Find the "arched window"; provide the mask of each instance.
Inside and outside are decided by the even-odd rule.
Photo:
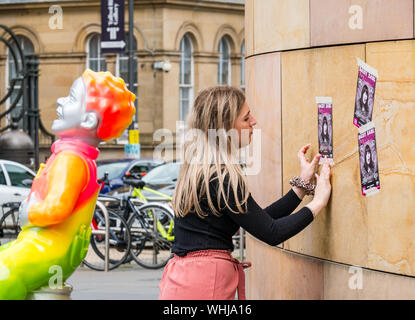
[[[127,87],[129,87],[128,64],[128,50],[129,46],[128,41],[129,37],[127,32],[125,36],[126,45],[126,49],[125,53],[117,54],[116,67],[116,77],[120,77],[124,80]],[[137,57],[134,53],[133,63],[134,81],[134,86],[132,90],[130,89],[136,96],[135,104],[137,108],[137,101],[138,95],[137,97],[138,87],[138,68]],[[137,42],[135,37],[133,37],[133,50],[136,51],[137,49]]]
[[[242,54],[241,61],[241,88],[244,92],[245,90],[245,41],[243,41],[241,47],[241,56]]]
[[[180,120],[184,121],[186,117],[193,102],[194,71],[193,52],[193,45],[190,36],[187,34],[183,36],[183,37],[180,43],[181,58],[180,59],[180,73],[179,78],[180,95],[179,99],[180,109]]]
[[[220,55],[219,57],[218,68],[218,84],[221,85],[230,85],[231,83],[231,70],[230,49],[230,45],[228,40],[226,36],[223,36],[219,42],[218,51]]]
[[[15,66],[16,62],[13,57],[13,56],[9,50],[7,50],[6,75],[6,93],[10,87],[10,80],[16,77]],[[17,35],[18,44],[22,49],[24,55],[34,54],[34,47],[31,41],[26,37],[22,35]],[[12,117],[16,117],[20,115],[22,111],[23,107],[23,95],[19,100],[16,106],[10,114],[6,121],[10,122]],[[10,106],[11,101],[14,101],[21,87],[19,81],[14,87],[11,98],[7,99],[6,105],[7,110]],[[18,127],[23,130],[23,117],[18,123]],[[12,47],[13,46],[15,53],[17,50],[16,45],[13,41]],[[17,63],[19,65],[23,62],[19,60]]]
[[[102,54],[101,49],[101,44],[100,35],[97,33],[92,33],[87,39],[87,43],[86,47],[87,51],[87,60],[86,67],[92,70],[97,72],[100,71],[106,71],[106,62],[105,58]]]

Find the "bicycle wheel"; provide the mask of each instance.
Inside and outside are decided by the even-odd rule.
[[[109,270],[112,270],[124,263],[130,252],[131,238],[127,222],[117,213],[111,210],[107,210],[109,217]],[[92,224],[93,228],[90,240],[90,249],[89,249],[86,257],[83,262],[87,266],[93,270],[102,271],[105,269],[105,230],[106,224],[104,215],[101,209],[97,206],[96,210],[95,210]]]
[[[131,246],[130,250],[131,256],[137,264],[145,268],[152,269],[158,269],[164,267],[172,256],[171,249],[174,240],[173,231],[173,211],[164,205],[156,203],[149,203],[138,207],[138,214],[134,214],[128,221],[128,225],[130,229],[131,237]]]
[[[21,230],[19,225],[18,224],[18,208],[10,208],[0,219],[0,237],[4,237],[4,230],[13,230],[14,235],[18,235]]]

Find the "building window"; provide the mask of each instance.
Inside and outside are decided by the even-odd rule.
[[[224,35],[219,42],[218,51],[220,55],[219,57],[218,68],[218,84],[221,85],[230,85],[231,83],[231,68],[230,51],[230,47],[228,39]]]
[[[190,36],[186,34],[183,37],[180,43],[181,58],[180,59],[180,77],[179,81],[180,93],[179,101],[180,107],[180,120],[184,121],[186,117],[193,102],[194,71],[193,50],[192,40],[191,40]]]
[[[105,58],[102,54],[101,49],[101,43],[100,36],[98,33],[94,33],[88,37],[86,49],[87,49],[87,62],[86,67],[96,72],[102,71],[106,71],[106,63]]]
[[[16,63],[11,52],[7,49],[7,55],[6,70],[5,74],[6,78],[6,93],[10,88],[10,81],[16,77]],[[31,41],[27,37],[20,35],[16,35],[18,43],[22,49],[24,56],[34,53],[34,47]],[[7,123],[10,123],[12,117],[18,117],[21,113],[23,109],[23,94],[13,111],[11,111],[7,118]],[[17,82],[13,90],[10,98],[6,102],[6,110],[11,106],[11,102],[14,101],[18,94],[21,87],[21,82]],[[19,129],[23,129],[23,118],[18,121],[18,125]],[[17,53],[17,47],[14,41],[12,45]],[[17,61],[17,65],[21,65],[22,60]]]
[[[245,41],[242,42],[241,51],[241,56],[242,54],[241,61],[241,88],[244,92],[245,90]]]

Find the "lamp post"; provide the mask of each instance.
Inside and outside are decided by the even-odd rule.
[[[134,0],[130,0],[128,1],[129,23],[128,46],[128,76],[129,90],[132,91],[134,90],[134,78],[133,65],[134,53],[133,49],[134,33],[134,12],[133,14],[134,8]],[[136,110],[136,115],[135,122],[139,123],[138,122],[138,110]],[[133,123],[132,124],[130,128],[134,128]]]
[[[135,81],[134,76],[135,71],[134,70],[134,32],[134,0],[129,0],[128,3],[129,23],[128,44],[128,79],[129,89],[132,93],[134,90],[134,85]],[[129,128],[129,140],[125,150],[125,155],[128,157],[133,157],[140,158],[140,145],[139,141],[138,120],[138,102],[136,102],[136,115],[134,120],[131,124]]]

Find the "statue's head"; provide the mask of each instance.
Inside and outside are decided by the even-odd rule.
[[[87,69],[82,76],[75,80],[67,97],[57,99],[57,113],[59,118],[53,122],[52,131],[57,135],[63,138],[76,137],[87,140],[106,141],[120,136],[131,123],[135,112],[134,101],[136,96],[128,90],[123,80],[115,77],[109,72],[94,72],[89,69]]]

